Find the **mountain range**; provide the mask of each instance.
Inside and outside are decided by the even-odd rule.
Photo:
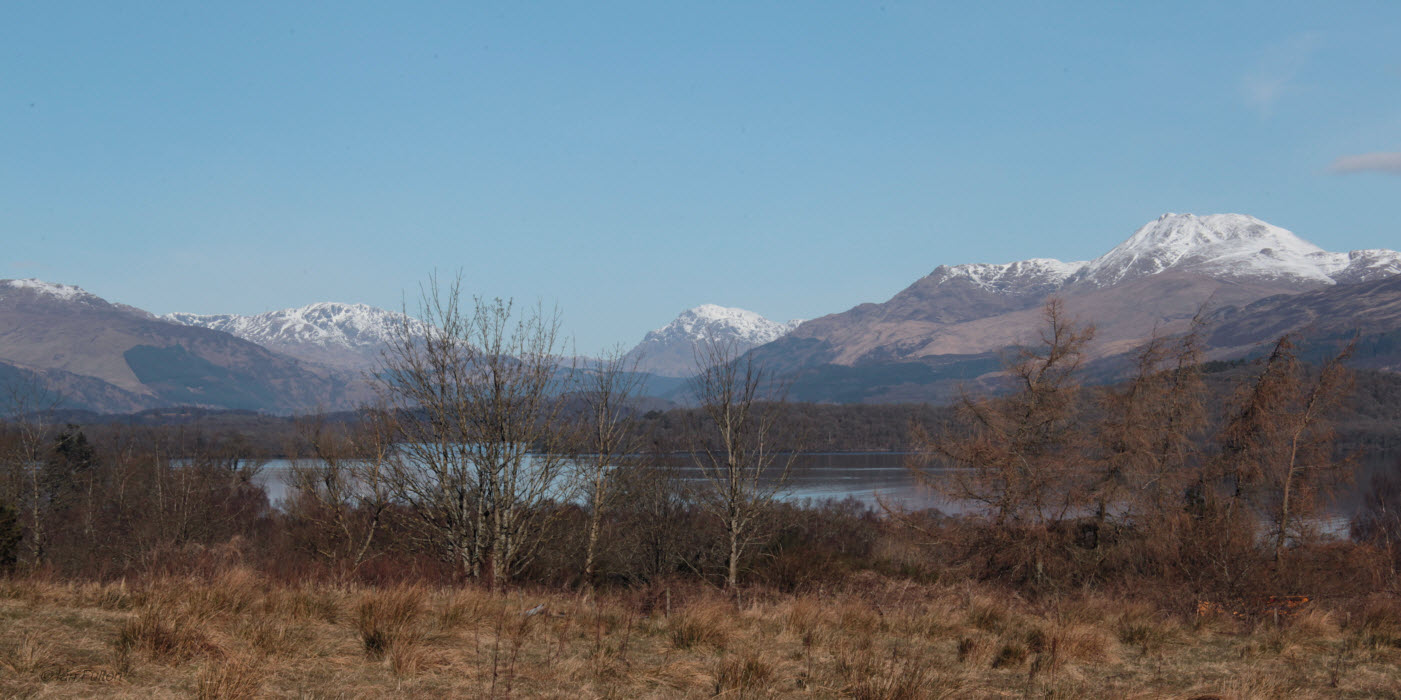
[[[749,311],[706,304],[684,311],[670,323],[648,333],[628,354],[671,393],[694,368],[696,346],[709,339],[729,343],[792,380],[792,398],[835,402],[941,400],[964,386],[993,383],[1007,349],[1036,338],[1043,301],[1055,294],[1071,314],[1098,327],[1089,369],[1110,380],[1125,355],[1155,333],[1177,333],[1205,310],[1208,357],[1223,360],[1248,355],[1285,331],[1323,345],[1359,334],[1358,364],[1401,372],[1401,254],[1391,250],[1325,251],[1286,230],[1245,215],[1166,214],[1138,229],[1124,242],[1094,260],[1071,262],[1040,258],[1001,264],[941,265],[889,299],[806,321],[775,322]],[[103,411],[126,411],[185,404],[282,412],[348,407],[370,395],[366,377],[390,339],[405,330],[422,333],[422,327],[402,314],[359,304],[323,303],[249,316],[178,313],[162,317],[102,299],[74,286],[30,280],[0,280],[0,384],[45,386],[72,407]]]
[[[374,367],[389,344],[407,328],[410,333],[422,334],[422,323],[401,313],[366,305],[323,302],[300,307],[247,316],[229,314],[201,315],[190,313],[171,313],[161,318],[180,324],[221,331],[304,361],[350,371],[365,371]]]
[[[866,401],[923,400],[947,397],[962,384],[995,377],[1005,349],[1034,338],[1041,321],[1040,306],[1050,294],[1060,297],[1071,315],[1097,326],[1097,335],[1090,351],[1093,360],[1108,360],[1133,350],[1155,333],[1182,332],[1204,308],[1214,322],[1245,313],[1241,308],[1277,296],[1268,313],[1289,316],[1289,297],[1311,291],[1346,295],[1346,287],[1383,281],[1401,273],[1401,254],[1387,249],[1329,253],[1286,230],[1245,215],[1166,214],[1140,228],[1123,243],[1090,262],[1035,259],[1011,263],[940,266],[884,303],[864,304],[807,322],[786,336],[754,351],[761,360],[795,377],[795,395],[809,400]],[[1229,347],[1209,347],[1210,357],[1222,358],[1249,352],[1254,348],[1237,337]],[[1307,324],[1295,324],[1290,330],[1308,331]]]

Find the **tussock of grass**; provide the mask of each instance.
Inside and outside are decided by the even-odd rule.
[[[747,652],[742,654],[726,656],[720,658],[715,676],[714,694],[718,696],[741,697],[751,697],[764,694],[774,680],[774,672],[769,664],[755,652]]]
[[[196,697],[202,700],[242,700],[258,697],[262,686],[261,675],[257,664],[241,657],[234,657],[218,662],[205,665],[198,675]]]
[[[32,632],[26,632],[0,642],[0,669],[9,674],[20,676],[28,676],[38,679],[53,675],[53,671],[58,667],[54,662],[51,645]]]
[[[722,652],[728,644],[730,620],[735,614],[733,608],[722,603],[712,602],[697,602],[686,606],[670,619],[667,626],[669,638],[675,648],[685,650],[700,648],[708,648]]]
[[[124,655],[134,652],[143,652],[150,660],[171,663],[183,662],[199,656],[219,656],[223,651],[203,630],[203,625],[186,611],[157,606],[149,606],[142,609],[120,629],[115,644],[118,653]]]
[[[454,629],[469,623],[477,621],[484,617],[488,599],[472,588],[453,592],[444,598],[440,604],[438,611],[438,625],[441,629],[448,630]]]
[[[366,593],[358,604],[357,628],[366,655],[372,659],[379,659],[397,648],[413,646],[420,642],[424,634],[419,620],[423,616],[425,592],[420,588],[413,585]],[[399,656],[405,653],[400,649]]]
[[[979,596],[974,598],[968,603],[965,615],[966,622],[973,627],[989,632],[999,633],[1005,630],[1010,624],[1010,619],[1005,604],[987,597]]]
[[[303,648],[310,640],[306,632],[305,627],[295,622],[295,618],[272,615],[249,616],[238,628],[238,636],[245,640],[256,652],[267,656],[286,655]]]
[[[1181,635],[1181,624],[1147,605],[1135,603],[1128,605],[1117,615],[1114,623],[1118,639],[1124,645],[1138,650],[1142,655],[1149,656],[1160,653],[1168,645],[1178,640]]]
[[[1027,659],[1029,652],[1028,648],[1022,643],[1018,641],[1008,641],[1003,644],[994,657],[991,665],[993,669],[1018,667]]]
[[[1369,600],[1358,615],[1360,637],[1363,644],[1371,650],[1401,649],[1401,603],[1389,600]]]
[[[816,631],[821,621],[822,611],[820,603],[812,598],[803,597],[795,599],[789,607],[785,621],[788,630],[802,639],[806,639],[805,646],[810,646],[814,641],[812,637]]]

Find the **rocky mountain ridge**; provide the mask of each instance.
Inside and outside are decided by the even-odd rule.
[[[362,371],[374,367],[383,352],[403,331],[406,323],[410,333],[422,334],[422,323],[402,314],[363,304],[320,302],[301,307],[272,311],[250,316],[230,314],[203,315],[190,313],[169,313],[162,318],[176,323],[222,331],[296,358],[350,371]]]

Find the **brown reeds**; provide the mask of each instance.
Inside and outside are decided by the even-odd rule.
[[[492,592],[480,588],[284,586],[235,574],[193,578],[162,578],[112,589],[13,579],[0,584],[0,617],[10,633],[0,638],[0,695],[109,695],[118,687],[122,694],[241,698],[271,695],[558,697],[561,687],[584,697],[777,697],[794,696],[886,698],[1009,696],[1067,697],[1140,695],[1252,697],[1385,695],[1401,683],[1401,608],[1383,596],[1342,607],[1324,603],[1289,618],[1199,623],[1193,614],[1106,593],[1028,600],[987,585],[942,586],[868,577],[848,590],[799,596],[751,589],[743,606],[714,589],[674,589],[671,610],[630,593],[598,590],[587,600],[555,591]]]

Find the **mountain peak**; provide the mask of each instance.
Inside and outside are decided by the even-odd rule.
[[[1288,230],[1275,226],[1249,215],[1228,213],[1198,216],[1193,214],[1166,213],[1142,227],[1123,245],[1151,245],[1184,253],[1194,248],[1231,243],[1261,243],[1273,249],[1286,249],[1308,254],[1324,252],[1321,248],[1300,238]]]
[[[743,352],[776,339],[790,332],[803,321],[797,320],[781,323],[772,321],[753,311],[707,303],[685,310],[667,325],[649,332],[629,354],[639,358],[640,369],[668,376],[687,376],[694,371],[695,351],[700,344],[710,339],[734,343],[738,351]]]
[[[1333,284],[1350,263],[1348,254],[1328,252],[1285,229],[1244,214],[1202,215],[1167,213],[1141,227],[1123,243],[1087,264],[1074,280],[1098,287],[1104,287],[1174,269],[1197,272],[1220,278],[1278,280],[1328,285]]]
[[[723,322],[736,325],[762,325],[768,323],[774,323],[756,312],[736,307],[727,307],[711,303],[706,303],[682,311],[672,323],[683,322],[694,320],[710,322]]]

